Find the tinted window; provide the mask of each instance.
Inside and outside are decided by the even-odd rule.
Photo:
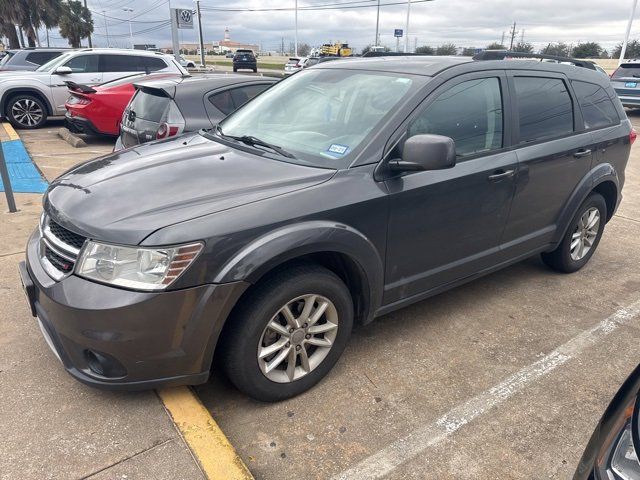
[[[101,55],[101,70],[105,72],[127,72],[144,71],[140,61],[140,57],[136,56],[118,55]]]
[[[61,52],[30,52],[26,57],[26,61],[27,61],[36,65],[42,65],[50,60],[59,56]]]
[[[635,77],[640,79],[640,64],[621,64],[614,72],[612,75],[612,78]]]
[[[167,67],[165,63],[161,58],[147,57],[139,57],[141,66],[140,70],[145,71],[150,71],[148,72],[154,71],[161,70]]]
[[[148,89],[150,90],[138,90],[131,102],[128,109],[135,112],[136,118],[140,118],[146,120],[158,123],[160,122],[171,100],[160,92]]]
[[[619,123],[619,117],[614,105],[609,96],[603,88],[597,85],[585,82],[577,81],[573,81],[572,84],[580,105],[584,120],[585,128],[599,128],[612,125]]]
[[[65,63],[64,66],[71,68],[74,73],[89,73],[98,71],[98,55],[81,55],[74,57]]]
[[[12,52],[7,52],[2,58],[0,61],[0,66],[7,64],[9,61],[14,55],[14,53]]]
[[[270,85],[266,85],[252,85],[244,87],[236,88],[231,91],[231,95],[233,99],[235,109],[239,108],[260,93],[266,89]]]
[[[409,136],[426,133],[443,135],[452,138],[455,142],[457,155],[465,156],[502,148],[503,122],[503,114],[500,84],[498,78],[486,78],[466,81],[455,86],[440,94],[409,127]]]
[[[230,114],[235,109],[231,93],[228,89],[227,91],[220,92],[213,95],[209,96],[209,101],[219,110],[226,115]]]
[[[529,77],[514,77],[518,105],[520,136],[520,142],[528,142],[540,139],[564,135],[573,131],[573,111],[571,98],[563,81],[555,78]]]

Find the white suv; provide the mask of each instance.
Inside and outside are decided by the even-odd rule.
[[[0,75],[0,117],[8,120],[14,127],[28,129],[38,128],[46,122],[48,116],[65,115],[65,102],[69,96],[66,82],[70,81],[79,84],[93,85],[106,82],[141,72],[172,72],[188,75],[187,71],[171,56],[156,52],[132,50],[102,49],[81,49],[68,52],[44,64],[35,71],[27,71],[5,72]]]

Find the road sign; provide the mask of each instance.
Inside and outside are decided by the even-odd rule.
[[[403,37],[403,29],[395,29],[394,32],[394,36],[397,38]]]
[[[177,17],[177,29],[193,29],[194,27],[193,13],[192,10],[186,9],[175,9]]]

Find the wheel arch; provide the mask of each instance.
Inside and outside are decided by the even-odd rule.
[[[246,246],[224,265],[214,279],[213,283],[224,283],[238,281],[244,281],[254,285],[269,273],[295,263],[304,262],[319,264],[332,271],[344,281],[351,293],[356,314],[356,322],[365,324],[371,321],[382,300],[383,282],[383,264],[376,248],[362,233],[346,225],[323,221],[313,221],[284,227],[260,237]],[[250,293],[250,287],[245,294]]]
[[[6,106],[8,101],[13,97],[17,95],[27,94],[31,94],[37,96],[44,104],[47,110],[47,115],[49,116],[53,115],[53,109],[51,104],[45,93],[38,89],[34,87],[14,87],[6,90],[2,96],[0,100],[0,111],[3,116],[5,115]]]

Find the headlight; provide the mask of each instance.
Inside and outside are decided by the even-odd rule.
[[[159,248],[129,247],[106,244],[90,241],[84,247],[74,273],[82,277],[100,282],[133,289],[144,290],[163,290],[180,276],[199,254],[203,246],[200,242],[175,247]]]

